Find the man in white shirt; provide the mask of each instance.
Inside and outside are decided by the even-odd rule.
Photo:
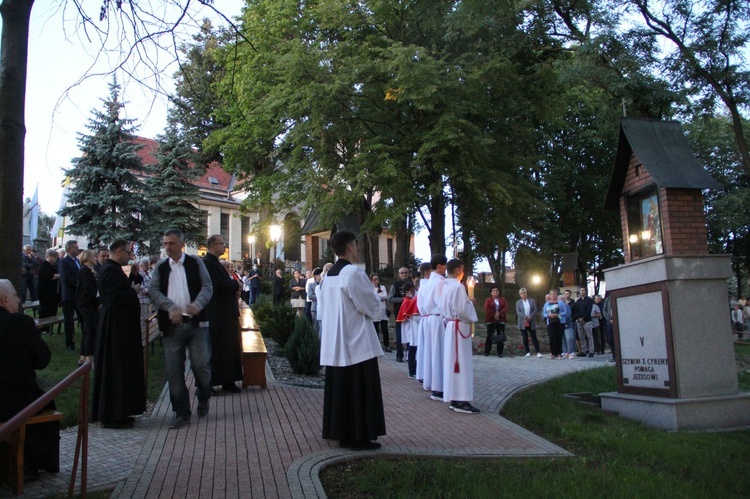
[[[379,435],[385,435],[385,423],[378,363],[377,357],[382,356],[383,352],[373,326],[373,319],[379,311],[379,300],[366,273],[351,263],[359,262],[359,248],[356,236],[350,232],[339,231],[330,238],[330,246],[338,258],[316,291],[319,299],[319,310],[322,314],[320,365],[326,366],[322,434],[323,438],[339,440],[342,447],[354,450],[373,450],[382,447],[375,441]]]
[[[153,270],[149,296],[158,312],[157,316],[159,327],[163,334],[163,343],[170,398],[175,416],[169,428],[179,428],[189,423],[191,416],[190,396],[184,378],[186,354],[185,349],[189,351],[190,365],[195,378],[196,393],[198,400],[197,410],[199,417],[207,416],[212,389],[211,380],[211,344],[208,321],[205,309],[211,299],[213,288],[210,276],[202,260],[182,252],[185,245],[184,234],[178,229],[169,229],[164,233],[163,243],[168,257],[156,264]]]
[[[444,345],[443,368],[444,377],[443,390],[444,394],[443,401],[450,402],[450,409],[460,413],[477,414],[481,411],[473,406],[468,402],[473,400],[473,366],[471,324],[477,322],[477,316],[473,301],[467,295],[461,281],[464,274],[462,262],[456,259],[452,259],[446,263],[447,276],[439,305],[439,309],[445,323],[444,332]]]

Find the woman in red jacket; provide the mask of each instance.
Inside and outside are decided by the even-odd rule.
[[[500,290],[498,286],[494,285],[491,289],[491,296],[486,299],[484,307],[485,311],[485,320],[487,331],[487,335],[485,343],[485,356],[490,356],[493,341],[497,342],[497,352],[499,357],[503,357],[504,343],[506,341],[505,326],[507,315],[507,302],[500,294]],[[493,337],[497,334],[497,338]]]

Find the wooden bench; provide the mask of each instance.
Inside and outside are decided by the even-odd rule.
[[[62,420],[64,416],[62,412],[51,410],[45,410],[29,419],[17,430],[11,436],[8,440],[9,447],[7,469],[5,475],[5,481],[10,484],[16,495],[22,495],[24,486],[24,448],[26,433],[26,427],[30,425]]]
[[[267,388],[265,367],[267,358],[267,350],[262,336],[250,308],[241,309],[240,322],[242,333],[242,356],[243,376],[242,387],[246,388],[249,386],[259,386],[263,389]]]
[[[60,334],[61,325],[64,321],[64,316],[51,316],[39,319],[35,319],[36,327],[37,331],[41,332],[48,328],[52,334],[52,330],[55,325],[57,326],[57,334]]]
[[[34,316],[36,317],[37,315],[40,304],[39,300],[35,300],[37,301],[31,301],[22,303],[21,306],[22,311],[24,311],[28,309],[31,309]]]

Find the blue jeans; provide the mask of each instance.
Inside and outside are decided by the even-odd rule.
[[[575,331],[571,324],[566,324],[564,332],[563,353],[571,354],[575,354],[576,350],[576,346],[575,341],[576,340]]]
[[[191,324],[172,325],[168,335],[163,336],[163,345],[165,357],[165,364],[171,403],[174,411],[177,415],[187,417],[191,415],[190,397],[185,381],[186,347],[189,355],[191,369],[195,378],[196,394],[199,400],[206,400],[210,398],[212,392],[211,377],[211,345],[208,327],[196,327]]]

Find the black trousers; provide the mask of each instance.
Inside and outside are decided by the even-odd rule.
[[[485,344],[485,354],[488,355],[491,353],[492,345],[495,340],[493,336],[498,335],[502,332],[504,335],[505,331],[505,323],[486,323],[487,333]],[[498,356],[502,356],[504,349],[504,342],[497,342],[497,352]]]
[[[564,334],[564,324],[558,321],[559,322],[552,322],[547,325],[547,330],[549,338],[550,348],[550,353],[556,357],[562,355],[562,342]]]
[[[536,351],[536,353],[540,353],[540,349],[538,340],[535,329],[531,329],[527,327],[528,328],[521,329],[522,336],[524,348],[526,353],[530,353],[529,344],[529,335],[530,335],[534,346]]]
[[[75,346],[74,335],[76,306],[75,301],[63,301],[62,305],[64,321],[64,330],[66,347],[69,346]]]
[[[388,320],[382,320],[380,321],[374,321],[373,323],[375,328],[376,334],[382,334],[382,343],[384,348],[388,349],[390,348],[389,341],[389,337]]]
[[[402,330],[401,329],[402,323],[397,322],[395,327],[396,337],[396,357],[397,361],[403,360]]]
[[[408,370],[410,376],[416,376],[417,358],[417,346],[413,346],[409,343],[408,350]]]

